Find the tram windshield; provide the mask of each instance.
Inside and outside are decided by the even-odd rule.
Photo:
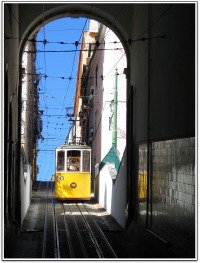
[[[81,152],[76,150],[69,150],[71,151],[67,151],[67,171],[80,171],[80,162]]]
[[[64,171],[64,162],[65,152],[63,151],[58,151],[57,154],[57,170],[60,171]]]

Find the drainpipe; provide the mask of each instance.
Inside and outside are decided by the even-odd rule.
[[[116,67],[115,80],[114,97],[114,107],[113,120],[113,124],[112,141],[112,147],[113,145],[116,149],[117,147],[117,112],[118,96],[118,72]]]

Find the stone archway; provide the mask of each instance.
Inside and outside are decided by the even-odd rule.
[[[26,4],[19,4],[19,11],[20,17],[23,17],[23,23],[19,24],[21,25],[19,35],[21,39],[20,46],[20,57],[22,52],[27,38],[29,38],[33,34],[38,31],[41,26],[49,22],[59,18],[68,17],[87,17],[97,20],[111,29],[119,38],[123,46],[126,53],[128,64],[129,66],[129,52],[128,39],[130,34],[128,24],[131,18],[131,12],[127,12],[131,5],[117,4],[118,5],[84,4],[67,4],[63,5],[59,4],[32,4],[34,5]],[[127,15],[124,22],[124,13],[122,17],[122,11]]]

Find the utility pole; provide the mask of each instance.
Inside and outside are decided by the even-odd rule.
[[[112,141],[112,147],[113,145],[116,149],[117,147],[117,113],[118,97],[118,72],[116,67],[115,79],[114,96],[114,107],[113,120],[113,124]]]

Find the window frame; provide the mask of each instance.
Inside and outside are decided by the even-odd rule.
[[[56,171],[59,172],[65,172],[66,170],[65,164],[66,156],[66,151],[63,149],[58,149],[60,150],[56,150]],[[58,170],[58,153],[60,152],[64,152],[64,169],[62,170]]]
[[[89,162],[90,160],[89,167],[89,171],[87,171],[85,172],[84,170],[84,173],[91,173],[91,149],[83,149],[81,150],[82,152],[82,170],[81,171],[83,172],[83,151],[85,151],[89,152]]]
[[[59,173],[83,173],[81,172],[86,173],[91,173],[91,149],[86,149],[88,148],[84,149],[85,148],[81,149],[80,148],[76,149],[56,149],[56,172]],[[80,171],[68,171],[67,166],[67,162],[68,158],[67,153],[68,155],[68,151],[80,151]],[[83,172],[83,151],[88,151],[90,156],[89,161],[90,159],[90,163],[89,170],[88,172]],[[64,170],[58,170],[57,167],[57,162],[58,152],[60,152],[60,151],[64,152]]]

